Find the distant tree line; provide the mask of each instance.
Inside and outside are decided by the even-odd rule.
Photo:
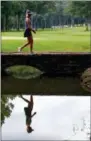
[[[1,29],[2,31],[15,30],[20,31],[18,30],[24,29],[24,22],[26,9],[29,9],[32,13],[32,26],[37,29],[40,28],[44,29],[45,28],[51,28],[57,26],[62,27],[65,25],[70,26],[81,25],[85,24],[86,26],[86,30],[88,30],[88,24],[90,23],[91,11],[91,2],[89,1],[72,1],[74,2],[66,1],[1,1]]]

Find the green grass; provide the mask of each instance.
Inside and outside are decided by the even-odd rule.
[[[41,52],[50,51],[54,51],[71,52],[89,52],[90,50],[90,32],[85,32],[85,28],[81,27],[76,28],[76,27],[72,28],[68,28],[60,29],[51,30],[37,31],[36,34],[33,34],[34,39],[35,38],[41,38],[38,40],[34,40],[34,51],[43,51]],[[2,51],[5,52],[16,52],[18,47],[19,47],[26,43],[27,40],[2,40]],[[3,32],[2,34],[3,38],[5,36],[19,37],[23,37],[23,32]],[[29,50],[28,46],[27,48],[23,50],[23,52],[28,51],[30,51]]]

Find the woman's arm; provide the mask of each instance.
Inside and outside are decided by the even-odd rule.
[[[25,102],[29,103],[29,101],[22,96],[20,96]]]
[[[31,119],[35,114],[36,116],[36,112],[34,112],[32,116],[31,115]]]

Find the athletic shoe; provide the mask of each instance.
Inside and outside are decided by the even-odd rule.
[[[19,46],[18,51],[19,52],[21,52],[21,48]]]
[[[33,52],[29,53],[32,55],[35,53]]]

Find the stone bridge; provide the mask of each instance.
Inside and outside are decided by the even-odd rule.
[[[91,53],[64,53],[59,52],[53,53],[55,52],[51,53],[36,53],[32,55],[27,53],[1,53],[1,60],[2,76],[5,69],[11,66],[19,65],[23,65],[32,66],[44,72],[54,74],[60,74],[58,75],[65,74],[65,75],[74,74],[74,75],[81,74],[85,70],[90,67],[91,67]]]
[[[17,93],[17,89],[19,93],[43,93],[50,93],[54,94],[57,93],[62,94],[67,93],[68,95],[72,94],[73,95],[87,95],[91,94],[91,53],[64,53],[58,52],[56,53],[52,52],[50,53],[36,53],[32,55],[27,53],[1,53],[1,62],[2,76],[7,75],[5,73],[5,69],[11,66],[20,65],[32,66],[44,72],[46,72],[50,77],[51,73],[53,75],[57,74],[59,77],[61,74],[61,77],[57,79],[38,78],[29,80],[18,80],[13,78],[3,77],[2,77],[2,81],[1,85],[2,89],[2,93]],[[77,76],[78,74],[78,77],[74,77],[74,75]],[[73,75],[72,77],[69,75]],[[66,77],[63,76],[65,75]]]

